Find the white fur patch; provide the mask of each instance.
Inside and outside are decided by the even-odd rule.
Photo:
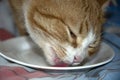
[[[77,48],[73,48],[72,46],[67,46],[66,49],[66,53],[67,55],[64,59],[64,61],[70,61],[68,62],[72,63],[74,59],[74,56],[80,56],[82,58],[81,61],[88,55],[88,49],[89,45],[93,43],[95,40],[95,34],[94,34],[92,29],[91,29],[86,37],[83,41],[81,46]]]
[[[95,34],[94,34],[92,29],[91,29],[86,38],[83,40],[82,45],[83,48],[87,48],[89,45],[95,41]]]

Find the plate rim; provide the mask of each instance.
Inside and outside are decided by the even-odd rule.
[[[33,68],[42,69],[55,70],[72,70],[85,69],[97,67],[105,64],[110,62],[114,57],[115,56],[113,52],[112,57],[107,60],[96,64],[90,65],[81,66],[69,67],[51,67],[53,66],[49,67],[41,66],[27,63],[14,59],[9,57],[5,55],[0,52],[0,55],[4,58],[11,61],[21,65],[27,66]]]
[[[91,65],[80,66],[70,67],[59,67],[49,66],[51,67],[47,66],[49,67],[45,66],[41,66],[28,63],[24,62],[23,62],[19,60],[14,59],[5,55],[4,53],[0,52],[0,56],[1,56],[6,59],[10,61],[14,62],[21,65],[33,68],[41,69],[54,70],[76,70],[80,69],[78,70],[85,69],[92,68],[100,66],[108,63],[114,58],[115,54],[112,48],[110,47],[112,50],[112,55],[111,53],[112,56],[108,59],[104,61]],[[29,38],[25,36],[23,37],[18,37],[21,38]],[[107,46],[108,46],[108,44],[104,42]],[[7,40],[3,42],[9,41],[10,40]],[[9,39],[11,40],[15,39],[13,38],[14,39]],[[17,39],[18,39],[18,38],[17,37]]]

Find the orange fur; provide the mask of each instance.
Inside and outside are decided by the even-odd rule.
[[[96,36],[95,42],[89,47],[88,48],[88,52],[89,50],[90,54],[97,50],[100,43],[101,37],[102,23],[103,25],[104,20],[102,11],[101,7],[103,3],[104,1],[102,0],[103,2],[100,2],[100,0],[96,1],[98,0],[19,0],[21,1],[15,0],[10,0],[10,2],[14,11],[16,17],[20,16],[19,17],[17,21],[21,26],[24,26],[24,23],[27,25],[28,32],[36,43],[44,50],[46,43],[50,43],[55,50],[56,51],[56,55],[61,59],[65,59],[63,58],[68,55],[66,54],[65,50],[65,47],[68,45],[72,46],[73,48],[77,48],[81,46],[82,42],[86,37],[91,29],[93,29],[93,31]],[[38,39],[34,38],[35,34],[36,35]],[[24,22],[23,22],[25,18],[26,22]],[[23,16],[24,13],[24,18]]]

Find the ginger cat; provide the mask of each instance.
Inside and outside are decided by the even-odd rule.
[[[15,16],[18,26],[24,26],[25,23],[25,25],[27,30],[32,39],[41,47],[44,52],[44,54],[48,63],[51,65],[55,65],[64,63],[70,65],[78,65],[87,57],[91,56],[91,54],[95,53],[99,48],[99,47],[101,40],[101,33],[102,25],[104,21],[103,14],[101,7],[105,0],[9,0]]]

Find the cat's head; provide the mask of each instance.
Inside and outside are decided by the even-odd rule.
[[[81,63],[84,59],[92,53],[94,53],[98,48],[100,42],[101,36],[101,26],[103,22],[103,14],[102,14],[100,5],[94,0],[31,0],[31,1],[26,4],[28,4],[24,10],[25,12],[25,23],[27,27],[27,29],[30,35],[33,39],[43,50],[46,58],[49,63],[49,64],[54,65],[58,64],[62,62],[72,65],[76,65]]]

